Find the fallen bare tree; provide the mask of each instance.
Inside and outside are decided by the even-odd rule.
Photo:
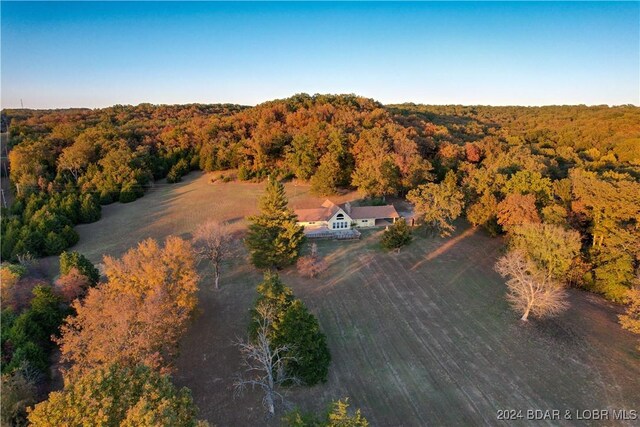
[[[239,340],[237,344],[242,354],[246,377],[239,374],[234,383],[235,395],[242,395],[248,387],[263,389],[263,403],[271,418],[275,413],[275,407],[277,400],[284,404],[284,397],[278,390],[282,384],[299,384],[300,381],[296,378],[288,375],[285,370],[285,362],[296,359],[286,354],[290,351],[290,346],[286,345],[273,347],[269,335],[272,321],[275,314],[272,307],[266,304],[261,304],[256,308],[256,312],[259,316],[259,322],[255,337],[246,341]]]
[[[522,313],[521,320],[527,321],[529,316],[542,317],[557,315],[568,307],[566,291],[560,283],[554,280],[549,273],[541,271],[534,263],[527,259],[524,253],[519,250],[514,250],[500,258],[496,264],[495,268],[498,273],[508,279],[506,283],[508,288],[507,298],[515,310]]]

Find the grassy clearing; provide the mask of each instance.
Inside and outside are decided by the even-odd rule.
[[[283,279],[319,318],[333,356],[329,380],[325,385],[291,390],[291,400],[305,409],[321,409],[332,399],[349,395],[354,406],[360,407],[373,426],[465,425],[496,424],[497,409],[637,409],[640,402],[640,361],[634,353],[635,339],[616,325],[616,308],[596,296],[581,292],[571,292],[571,309],[556,319],[522,325],[504,301],[505,285],[492,269],[503,243],[461,225],[455,235],[446,240],[421,236],[399,254],[384,253],[377,243],[379,232],[366,231],[361,242],[320,242],[318,247],[329,263],[329,270],[319,279],[302,279],[292,269],[282,273]],[[257,392],[235,400],[230,386],[240,364],[233,340],[244,335],[260,275],[241,257],[226,266],[219,292],[212,291],[207,269],[200,294],[200,313],[183,341],[175,381],[191,388],[202,417],[219,426],[265,425],[264,414]],[[255,211],[262,184],[210,183],[206,175],[192,174],[182,184],[159,187],[133,204],[106,206],[103,221],[78,227],[82,239],[76,248],[98,262],[103,252],[116,256],[145,237],[162,238],[170,234],[188,236],[198,224],[212,217],[232,221],[241,229],[245,216]],[[292,204],[302,207],[314,206],[320,201],[308,195],[308,186],[287,186]],[[539,424],[558,425],[556,420]]]
[[[216,175],[191,172],[180,184],[166,184],[164,180],[160,182],[142,198],[128,204],[116,203],[103,207],[102,219],[95,223],[76,226],[81,241],[72,249],[83,253],[95,262],[99,262],[103,254],[118,255],[136,243],[148,237],[162,239],[169,235],[189,237],[198,225],[210,219],[230,222],[237,229],[244,228],[246,224],[245,217],[258,212],[258,200],[264,188],[264,183],[233,182],[225,183],[219,180],[211,184],[211,177]],[[291,206],[296,208],[315,207],[324,200],[309,195],[309,185],[296,185],[288,182],[286,186]],[[349,193],[331,199],[341,203],[356,197],[355,193]]]

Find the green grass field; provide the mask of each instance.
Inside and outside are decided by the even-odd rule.
[[[399,254],[383,252],[378,246],[379,232],[364,232],[362,240],[354,242],[320,242],[319,248],[329,262],[329,270],[319,279],[302,279],[292,269],[282,272],[283,279],[318,317],[333,356],[328,383],[310,388],[290,389],[289,400],[305,409],[320,409],[333,399],[348,396],[355,407],[360,407],[373,426],[476,425],[528,425],[527,420],[501,422],[496,419],[497,410],[547,410],[640,409],[640,360],[634,350],[636,339],[616,324],[616,308],[595,295],[572,290],[570,310],[556,319],[522,324],[504,301],[505,285],[492,267],[502,248],[502,241],[461,225],[450,239],[420,236]],[[258,391],[234,399],[231,387],[234,374],[239,371],[239,354],[233,342],[244,335],[259,276],[242,255],[226,265],[220,291],[211,290],[209,271],[203,266],[199,314],[183,340],[174,378],[177,383],[191,388],[202,417],[219,426],[277,425],[277,420],[265,421]],[[103,219],[96,223],[79,226],[80,242],[75,248],[97,262],[104,253],[117,256],[146,237],[163,238],[171,233],[188,237],[198,224],[210,218],[229,220],[242,229],[245,215],[254,213],[263,185],[239,183],[209,183],[209,175],[191,173],[183,183],[171,186],[161,185],[133,204],[105,206]],[[322,201],[309,196],[308,187],[287,185],[292,206],[311,207]],[[589,425],[589,421],[540,421],[536,425]],[[606,425],[621,424],[610,420]],[[341,200],[355,197],[347,194]]]

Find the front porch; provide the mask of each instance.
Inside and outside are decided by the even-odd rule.
[[[360,238],[361,234],[358,230],[352,228],[339,230],[341,229],[332,230],[325,226],[319,227],[304,227],[304,233],[308,238],[313,239],[323,239],[346,240],[354,240]]]

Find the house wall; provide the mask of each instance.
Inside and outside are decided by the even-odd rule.
[[[311,228],[327,226],[327,221],[315,221],[311,222],[298,222],[298,225],[304,226],[306,228]]]
[[[342,210],[340,210],[329,220],[327,225],[329,230],[347,230],[351,228],[352,219]],[[339,214],[344,214],[344,219],[338,220],[337,218]],[[337,228],[333,228],[335,223]],[[342,224],[343,226],[341,227],[337,224]]]
[[[355,220],[355,226],[361,228],[371,227],[375,227],[375,218],[372,218],[368,219],[361,219]]]

